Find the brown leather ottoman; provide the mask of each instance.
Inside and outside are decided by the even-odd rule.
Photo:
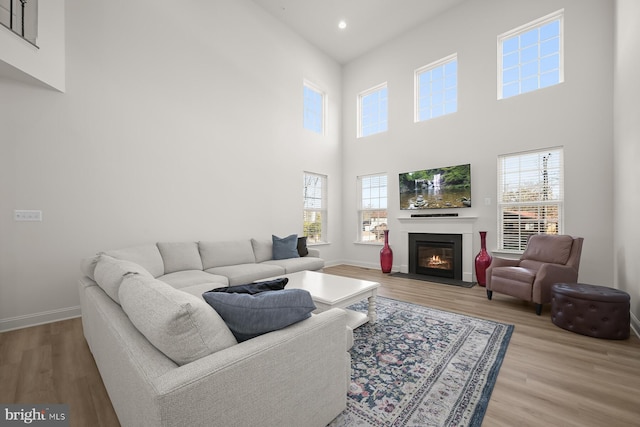
[[[552,295],[551,318],[555,325],[564,329],[580,334],[598,338],[611,339],[628,339],[630,331],[630,296],[626,292],[608,287],[577,283],[555,283],[551,289]]]

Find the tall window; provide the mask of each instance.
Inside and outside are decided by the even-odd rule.
[[[303,104],[304,111],[303,124],[304,128],[320,134],[324,134],[325,124],[325,94],[319,89],[310,83],[306,81],[304,83],[304,97]]]
[[[358,137],[363,137],[378,133],[387,131],[388,125],[388,111],[387,84],[385,83],[358,94]]]
[[[561,10],[498,36],[498,99],[506,98],[561,83],[564,79],[563,60],[563,15],[565,11]]]
[[[415,71],[415,121],[417,122],[426,120],[457,111],[457,55],[453,54],[438,61],[425,66]]]
[[[0,0],[0,23],[24,39],[35,45],[38,33],[38,0]]]
[[[307,243],[313,243],[328,242],[327,225],[327,176],[313,173],[305,172],[303,182],[303,233],[307,238]]]
[[[358,177],[359,199],[359,231],[358,240],[361,242],[384,242],[384,232],[387,228],[387,174],[378,174]]]
[[[529,236],[536,234],[563,234],[563,206],[564,180],[563,149],[559,147],[547,149],[499,156],[498,161],[498,245],[501,250],[520,252],[525,250]]]

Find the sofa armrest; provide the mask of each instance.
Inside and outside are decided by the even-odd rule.
[[[308,252],[308,254],[307,256],[313,257],[320,258],[320,251],[317,249],[311,248],[307,248]]]
[[[574,268],[569,266],[558,264],[542,264],[536,275],[532,291],[532,298],[533,302],[543,304],[551,302],[551,288],[554,283],[573,283],[577,282],[578,276],[578,271]]]
[[[347,384],[350,372],[350,357],[347,352],[346,313],[340,309],[333,309],[314,316],[283,329],[254,338],[175,369],[154,380],[154,387],[157,392],[156,403],[166,425],[196,425],[203,420],[211,420],[211,425],[264,425],[265,420],[274,425],[286,425],[325,426],[346,407]]]
[[[518,266],[520,259],[509,259],[505,258],[493,257],[491,263],[486,271],[485,281],[486,281],[485,285],[487,290],[492,290],[492,284],[491,286],[492,278],[492,272],[493,268],[503,267]]]
[[[514,266],[518,266],[521,260],[517,259],[510,259],[504,258],[494,257],[490,265],[490,268],[501,267]]]

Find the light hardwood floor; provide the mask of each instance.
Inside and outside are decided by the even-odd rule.
[[[632,333],[630,340],[618,341],[596,339],[568,332],[553,325],[550,319],[550,307],[546,306],[541,316],[536,316],[533,305],[507,296],[494,294],[492,302],[487,300],[485,289],[478,286],[466,288],[393,277],[376,270],[343,265],[324,268],[327,273],[381,282],[378,295],[516,325],[484,418],[483,426],[554,426],[597,427],[640,426],[640,340]],[[70,405],[71,426],[118,426],[118,422],[83,336],[80,318],[0,334],[0,403],[66,403]]]

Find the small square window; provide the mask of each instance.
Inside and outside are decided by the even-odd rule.
[[[498,36],[498,99],[506,98],[564,82],[563,61],[563,19],[564,11],[561,10]]]
[[[455,54],[423,67],[415,71],[415,122],[422,121],[437,117],[445,114],[449,114],[457,111],[457,55]]]
[[[358,99],[358,137],[363,137],[378,133],[387,131],[388,125],[388,110],[387,87],[386,83],[380,85],[359,94]]]

